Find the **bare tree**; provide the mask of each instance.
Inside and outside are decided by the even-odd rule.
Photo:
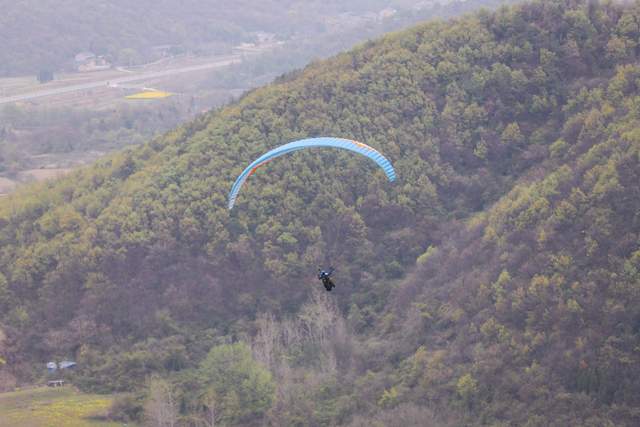
[[[177,420],[177,405],[174,396],[172,387],[170,383],[158,377],[153,377],[149,382],[149,394],[144,406],[145,425],[156,427],[175,427]]]
[[[348,366],[352,355],[351,335],[348,330],[345,320],[341,314],[334,300],[328,297],[325,292],[315,291],[312,295],[310,302],[303,306],[299,319],[300,324],[299,328],[303,331],[307,342],[304,344],[317,345],[321,353],[320,364],[321,371],[327,373],[336,373],[339,367]]]
[[[256,321],[258,330],[252,342],[254,357],[270,369],[277,377],[281,377],[286,371],[286,353],[294,349],[313,347],[319,356],[320,372],[334,374],[338,369],[347,368],[350,364],[353,352],[352,337],[345,320],[334,301],[327,296],[325,292],[314,291],[309,301],[302,308],[297,318],[293,319],[288,319],[278,322],[272,314],[262,314]]]
[[[445,427],[453,424],[444,420],[439,420],[430,408],[419,406],[411,403],[407,403],[394,408],[383,411],[372,417],[356,416],[347,427],[365,427],[374,426],[397,427]]]
[[[282,338],[284,347],[288,349],[301,345],[302,341],[302,336],[298,324],[294,321],[287,319],[282,324],[282,332],[283,336]]]
[[[275,360],[280,351],[282,338],[282,334],[280,326],[272,313],[260,315],[257,320],[258,331],[253,341],[252,349],[255,359],[263,364],[273,371],[277,368],[277,361]]]
[[[4,351],[5,349],[6,334],[4,332],[0,327],[0,353]]]
[[[205,427],[215,427],[218,421],[220,421],[220,415],[217,409],[217,397],[214,391],[210,390],[204,397],[203,401],[204,409],[203,419]]]
[[[324,345],[332,333],[336,321],[340,316],[338,309],[334,302],[326,294],[314,289],[311,297],[311,301],[303,306],[299,318],[304,332],[310,341],[324,347]]]

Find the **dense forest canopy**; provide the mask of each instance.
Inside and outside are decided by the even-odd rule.
[[[114,155],[59,181],[32,187],[0,201],[0,324],[6,340],[0,341],[3,383],[37,379],[39,362],[52,357],[76,357],[79,367],[72,380],[86,390],[132,392],[114,407],[114,418],[153,417],[160,402],[185,426],[213,419],[226,424],[323,425],[637,425],[640,421],[640,292],[640,68],[636,63],[640,33],[640,4],[557,0],[537,2],[414,27],[306,67],[138,148]],[[231,182],[251,159],[282,142],[319,134],[358,139],[384,152],[395,165],[398,183],[387,183],[383,173],[343,153],[299,153],[263,167],[245,187],[232,213],[225,208]],[[313,291],[315,266],[335,263],[337,288],[331,295]]]

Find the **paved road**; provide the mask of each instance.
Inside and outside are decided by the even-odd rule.
[[[169,76],[177,74],[186,73],[208,69],[224,67],[240,61],[240,56],[229,56],[216,61],[204,64],[165,70],[150,72],[142,72],[121,77],[96,81],[87,83],[71,85],[57,88],[40,90],[24,94],[0,98],[0,104],[10,103],[29,100],[42,97],[62,94],[112,85]]]

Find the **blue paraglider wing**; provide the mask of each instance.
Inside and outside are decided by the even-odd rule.
[[[232,209],[240,190],[246,179],[254,173],[257,168],[274,159],[287,153],[304,149],[315,147],[329,147],[347,150],[366,156],[378,164],[384,171],[389,181],[393,182],[396,178],[395,172],[391,164],[383,155],[373,148],[365,144],[355,141],[347,139],[328,137],[318,137],[299,140],[288,143],[271,150],[261,156],[251,163],[238,177],[233,185],[228,198],[228,208]]]

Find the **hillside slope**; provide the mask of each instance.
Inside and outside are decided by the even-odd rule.
[[[455,236],[430,253],[395,293],[387,314],[395,320],[388,338],[395,342],[393,358],[403,357],[414,370],[408,375],[394,378],[408,398],[428,401],[445,396],[463,402],[486,420],[504,419],[517,424],[602,425],[632,425],[638,423],[640,347],[640,274],[640,116],[636,107],[639,100],[637,81],[640,71],[637,66],[621,67],[615,75],[575,94],[564,108],[567,120],[559,139],[550,146],[550,160],[487,211],[451,232]]]
[[[23,379],[33,375],[32,362],[74,354],[82,366],[76,382],[93,391],[140,390],[147,375],[160,372],[181,390],[181,414],[197,413],[219,363],[229,355],[246,367],[248,355],[238,340],[252,343],[255,358],[271,370],[255,367],[264,394],[255,408],[223,400],[223,412],[229,424],[268,419],[275,424],[337,425],[404,420],[402,426],[430,418],[434,423],[601,424],[637,424],[639,220],[637,110],[640,5],[589,4],[565,0],[534,3],[446,22],[432,23],[386,37],[287,76],[138,149],[112,157],[59,181],[20,192],[0,203],[0,321],[10,344],[0,348],[5,372]],[[394,162],[400,182],[391,186],[378,170],[344,153],[322,152],[296,154],[263,168],[246,184],[233,212],[227,212],[225,198],[233,179],[249,161],[267,149],[293,138],[328,134],[354,138],[378,148]],[[316,265],[335,263],[339,287],[334,296],[309,295]],[[218,389],[213,393],[243,400],[243,392]]]

